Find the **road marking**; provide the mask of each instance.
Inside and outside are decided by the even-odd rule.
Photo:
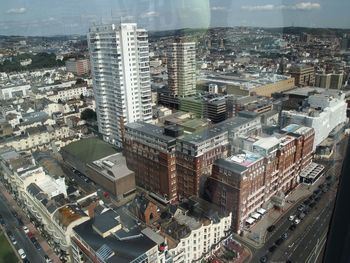
[[[323,244],[325,241],[327,233],[327,231],[325,231],[324,235],[322,237],[320,242],[319,243],[319,238],[317,243],[316,245],[312,250],[306,261],[306,263],[309,263],[314,253],[316,256],[316,252],[317,254],[317,256],[317,258],[319,254],[322,250],[323,246]],[[320,251],[317,253],[317,249]]]

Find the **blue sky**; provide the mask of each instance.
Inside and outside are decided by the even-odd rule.
[[[292,26],[350,28],[350,0],[243,0],[0,0],[0,34],[7,35],[44,35],[67,34],[85,34],[89,26],[95,23],[107,23],[113,21],[131,21],[136,22],[149,30],[158,30],[188,27],[203,28],[214,26],[262,26],[269,27]]]

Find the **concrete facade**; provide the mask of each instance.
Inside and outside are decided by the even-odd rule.
[[[88,36],[89,49],[91,60],[91,67],[93,79],[94,94],[96,101],[96,108],[99,131],[103,136],[104,140],[119,147],[122,147],[123,133],[125,124],[134,122],[140,120],[149,122],[152,118],[150,74],[148,38],[148,32],[144,29],[138,28],[135,23],[122,23],[119,25],[111,24],[91,27]]]

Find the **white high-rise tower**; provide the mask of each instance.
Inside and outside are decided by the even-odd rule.
[[[99,131],[103,136],[104,140],[117,146],[122,147],[122,141],[124,126],[125,124],[141,120],[146,122],[152,120],[151,95],[150,78],[149,57],[148,34],[146,30],[138,28],[135,23],[122,23],[118,25],[113,24],[96,26],[91,27],[88,34],[88,41],[90,56],[97,115]]]

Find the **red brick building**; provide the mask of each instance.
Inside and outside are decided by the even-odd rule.
[[[159,219],[159,215],[157,211],[158,209],[157,205],[150,201],[147,197],[143,195],[140,195],[135,197],[130,206],[130,208],[132,211],[137,217],[148,225],[150,225],[155,221]]]
[[[210,176],[212,165],[217,159],[226,157],[228,152],[228,132],[226,128],[217,126],[217,127],[210,128],[200,132],[184,136],[184,137],[177,140],[176,162],[177,180],[178,191],[179,197],[188,197],[193,195],[198,196],[202,190],[207,177]]]
[[[135,172],[136,185],[159,195],[170,201],[175,201],[177,197],[176,166],[175,148],[176,146],[176,138],[169,136],[165,134],[165,129],[151,124],[140,122],[125,124],[124,149],[124,154],[128,168]]]
[[[234,231],[241,232],[246,226],[246,222],[250,220],[252,215],[261,207],[268,207],[272,205],[277,205],[275,196],[282,197],[286,195],[298,185],[300,172],[312,163],[314,130],[312,128],[302,127],[298,125],[282,131],[287,132],[278,137],[261,138],[253,143],[251,147],[251,151],[245,150],[240,153],[225,159],[219,159],[214,163],[211,176],[208,180],[208,191],[213,203],[217,204],[223,210],[232,212],[232,223]]]
[[[90,71],[90,61],[87,59],[70,59],[66,61],[65,65],[68,72],[71,72],[78,76],[82,76],[88,74]]]

